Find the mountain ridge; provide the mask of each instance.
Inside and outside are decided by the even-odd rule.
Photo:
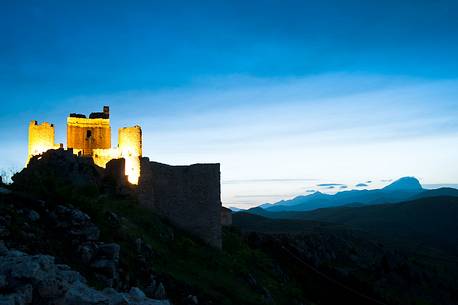
[[[283,200],[270,205],[259,205],[269,211],[307,211],[322,208],[352,204],[364,204],[368,205],[384,203],[391,203],[400,202],[408,199],[419,193],[425,191],[416,177],[403,177],[380,189],[370,190],[354,190],[342,191],[332,195],[318,192],[308,195],[301,195],[289,200]]]

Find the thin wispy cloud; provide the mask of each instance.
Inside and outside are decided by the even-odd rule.
[[[288,198],[295,195],[296,194],[256,194],[252,195],[237,195],[233,197],[239,199],[248,198],[260,198],[264,199],[269,198]]]
[[[271,178],[273,179],[246,179],[228,180],[224,180],[220,182],[223,184],[235,184],[256,183],[261,183],[266,182],[264,183],[279,182],[283,183],[294,182],[304,182],[315,181],[319,179],[308,178],[300,179],[277,179]]]

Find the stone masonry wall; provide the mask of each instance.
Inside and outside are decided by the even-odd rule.
[[[56,148],[54,143],[55,139],[55,134],[54,125],[46,122],[39,124],[34,120],[29,123],[28,140],[28,153],[27,164],[32,156],[41,154],[50,149]]]
[[[135,126],[131,127],[119,128],[118,143],[119,141],[118,148],[121,157],[125,159],[126,163],[126,173],[128,177],[129,182],[133,184],[137,184],[140,174],[140,158],[142,155],[142,131],[140,126]]]
[[[67,120],[67,147],[70,148],[82,150],[83,155],[92,155],[94,149],[107,149],[111,148],[111,134],[110,121],[109,119],[97,118],[92,119],[90,118],[68,117]]]
[[[151,162],[146,158],[142,158],[141,163],[141,173],[138,188],[138,197],[141,204],[154,209],[162,216],[168,219],[172,223],[186,231],[200,238],[214,247],[221,248],[221,211],[220,188],[220,164],[196,164],[188,166],[172,166],[155,162]]]

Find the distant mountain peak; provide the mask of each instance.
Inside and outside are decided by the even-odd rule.
[[[422,191],[423,189],[418,179],[414,177],[403,177],[383,188],[383,190],[396,191]]]
[[[315,191],[317,192],[314,192],[308,195],[308,197],[313,197],[325,195],[325,194],[319,191]]]
[[[242,209],[235,207],[227,207],[233,212],[237,212],[242,211]]]

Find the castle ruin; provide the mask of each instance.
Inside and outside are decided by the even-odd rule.
[[[109,106],[103,106],[103,112],[94,112],[89,115],[89,118],[82,114],[71,113],[67,118],[67,148],[72,150],[76,155],[92,157],[96,165],[105,168],[107,163],[111,160],[121,158],[125,159],[125,174],[131,184],[138,184],[140,172],[140,159],[142,155],[142,132],[140,126],[126,127],[119,129],[118,138],[118,145],[115,149],[111,147],[111,132]],[[50,149],[55,149],[63,146],[55,143],[55,136],[54,125],[46,122],[39,124],[35,121],[31,121],[29,125],[28,163],[31,157],[38,155]]]
[[[220,182],[220,164],[195,164],[187,166],[173,166],[150,161],[147,157],[142,157],[142,132],[140,126],[126,127],[118,129],[118,145],[114,149],[111,145],[111,132],[109,106],[104,106],[102,112],[93,112],[87,117],[81,114],[71,113],[67,118],[67,152],[78,156],[92,158],[95,165],[105,169],[105,174],[114,177],[120,185],[127,185],[131,192],[142,206],[153,209],[160,215],[164,217],[177,226],[200,238],[209,244],[217,248],[221,248],[221,215]],[[63,148],[63,144],[55,144],[55,134],[54,125],[46,122],[40,124],[36,121],[31,121],[29,127],[28,155],[27,164],[33,156],[38,156],[49,150]]]

